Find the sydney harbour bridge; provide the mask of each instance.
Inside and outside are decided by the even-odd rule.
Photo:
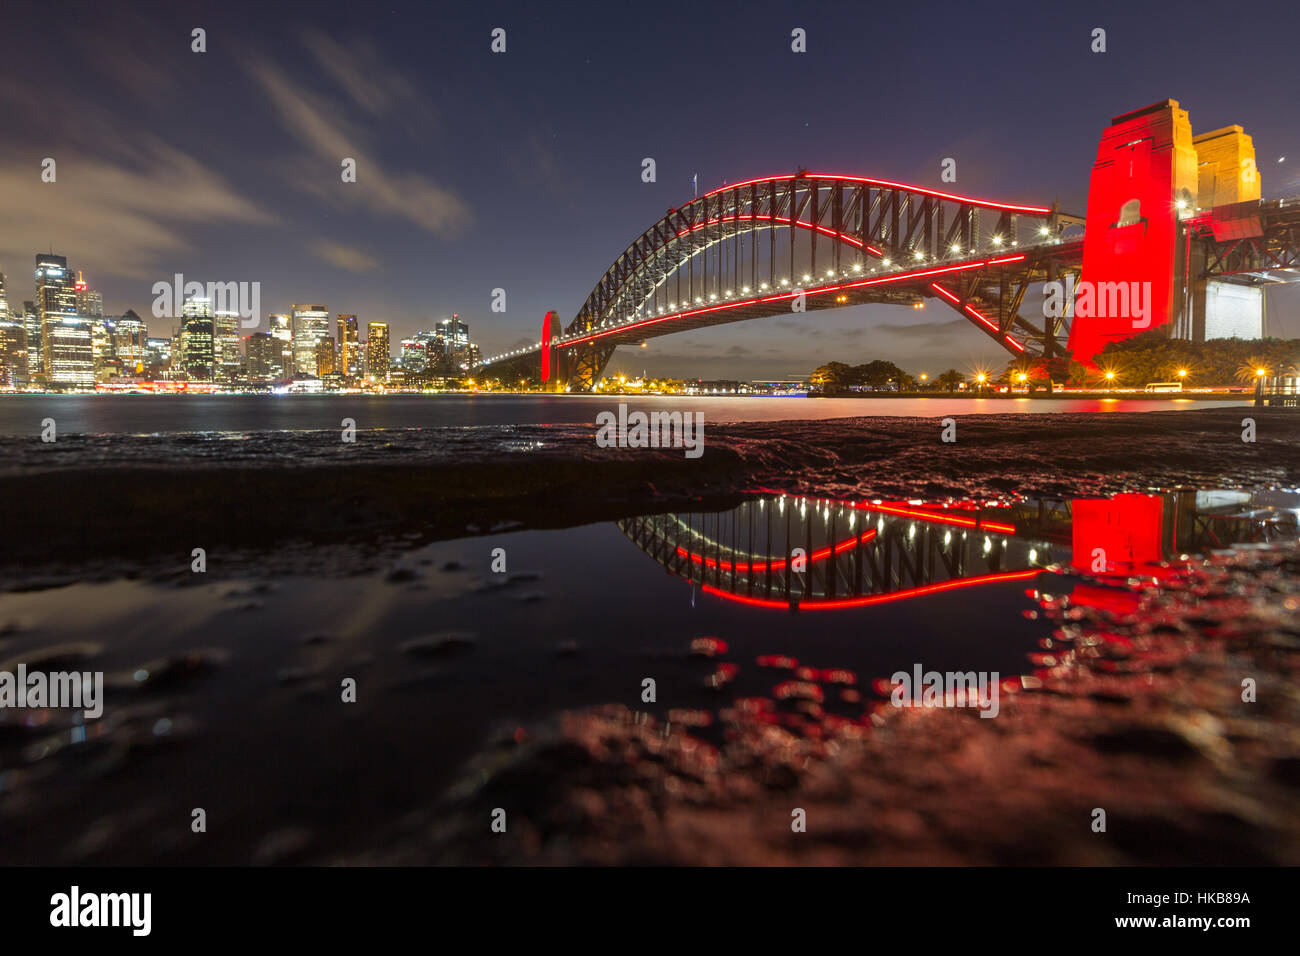
[[[1251,138],[1235,126],[1193,137],[1186,111],[1169,99],[1115,118],[1101,140],[1090,183],[1087,216],[1069,214],[1052,205],[1022,205],[862,176],[800,171],[724,185],[675,208],[643,232],[613,261],[573,319],[565,324],[554,311],[546,313],[539,343],[485,360],[477,374],[509,383],[528,377],[553,390],[590,391],[617,347],[707,326],[873,303],[914,304],[935,300],[949,307],[1011,355],[1042,366],[1059,382],[1070,359],[1089,363],[1105,344],[1154,327],[1185,338],[1205,339],[1228,327],[1236,334],[1262,334],[1264,284],[1300,280],[1300,200],[1263,201]],[[1027,291],[1057,280],[1074,287],[1085,280],[1094,283],[1151,283],[1151,315],[1079,315],[1025,307]]]

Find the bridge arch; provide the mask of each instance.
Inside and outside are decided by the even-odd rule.
[[[802,172],[722,186],[669,211],[630,243],[603,274],[571,323],[548,322],[542,343],[489,361],[522,369],[545,367],[551,388],[589,390],[618,345],[689,329],[789,312],[796,295],[807,311],[873,302],[916,303],[932,297],[953,308],[1014,355],[1062,353],[1066,323],[1044,323],[1041,330],[1018,312],[1026,285],[1058,276],[1057,266],[1068,268],[1080,258],[1062,232],[1083,219],[1058,213],[1055,207],[1018,205],[872,178]]]
[[[934,262],[972,253],[995,244],[1006,249],[1018,244],[1021,216],[1044,228],[1053,212],[1050,208],[1007,204],[865,177],[799,173],[752,180],[716,189],[672,210],[637,237],[607,269],[566,331],[570,334],[609,326],[644,313],[648,302],[657,309],[682,303],[700,305],[733,290],[774,288],[830,275],[867,270],[871,260]]]

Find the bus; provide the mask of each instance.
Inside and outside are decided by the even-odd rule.
[[[1145,391],[1149,393],[1158,392],[1183,392],[1183,386],[1182,381],[1176,382],[1160,382],[1148,383],[1145,387]]]

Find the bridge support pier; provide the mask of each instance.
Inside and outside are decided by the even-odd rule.
[[[559,391],[590,392],[599,380],[610,358],[615,351],[615,347],[590,344],[575,347],[561,364],[565,371],[565,378]]]

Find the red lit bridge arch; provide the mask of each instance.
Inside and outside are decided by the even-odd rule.
[[[805,312],[870,303],[909,304],[931,297],[952,307],[1012,355],[1050,359],[1065,355],[1069,319],[1022,315],[1020,308],[1027,286],[1078,270],[1082,255],[1082,219],[1048,207],[1008,204],[877,179],[803,172],[757,179],[718,188],[668,213],[631,243],[600,279],[575,318],[564,328],[549,315],[543,344],[486,360],[485,373],[509,380],[512,371],[543,369],[543,380],[556,389],[590,390],[617,346],[690,329],[796,312],[797,300]]]

